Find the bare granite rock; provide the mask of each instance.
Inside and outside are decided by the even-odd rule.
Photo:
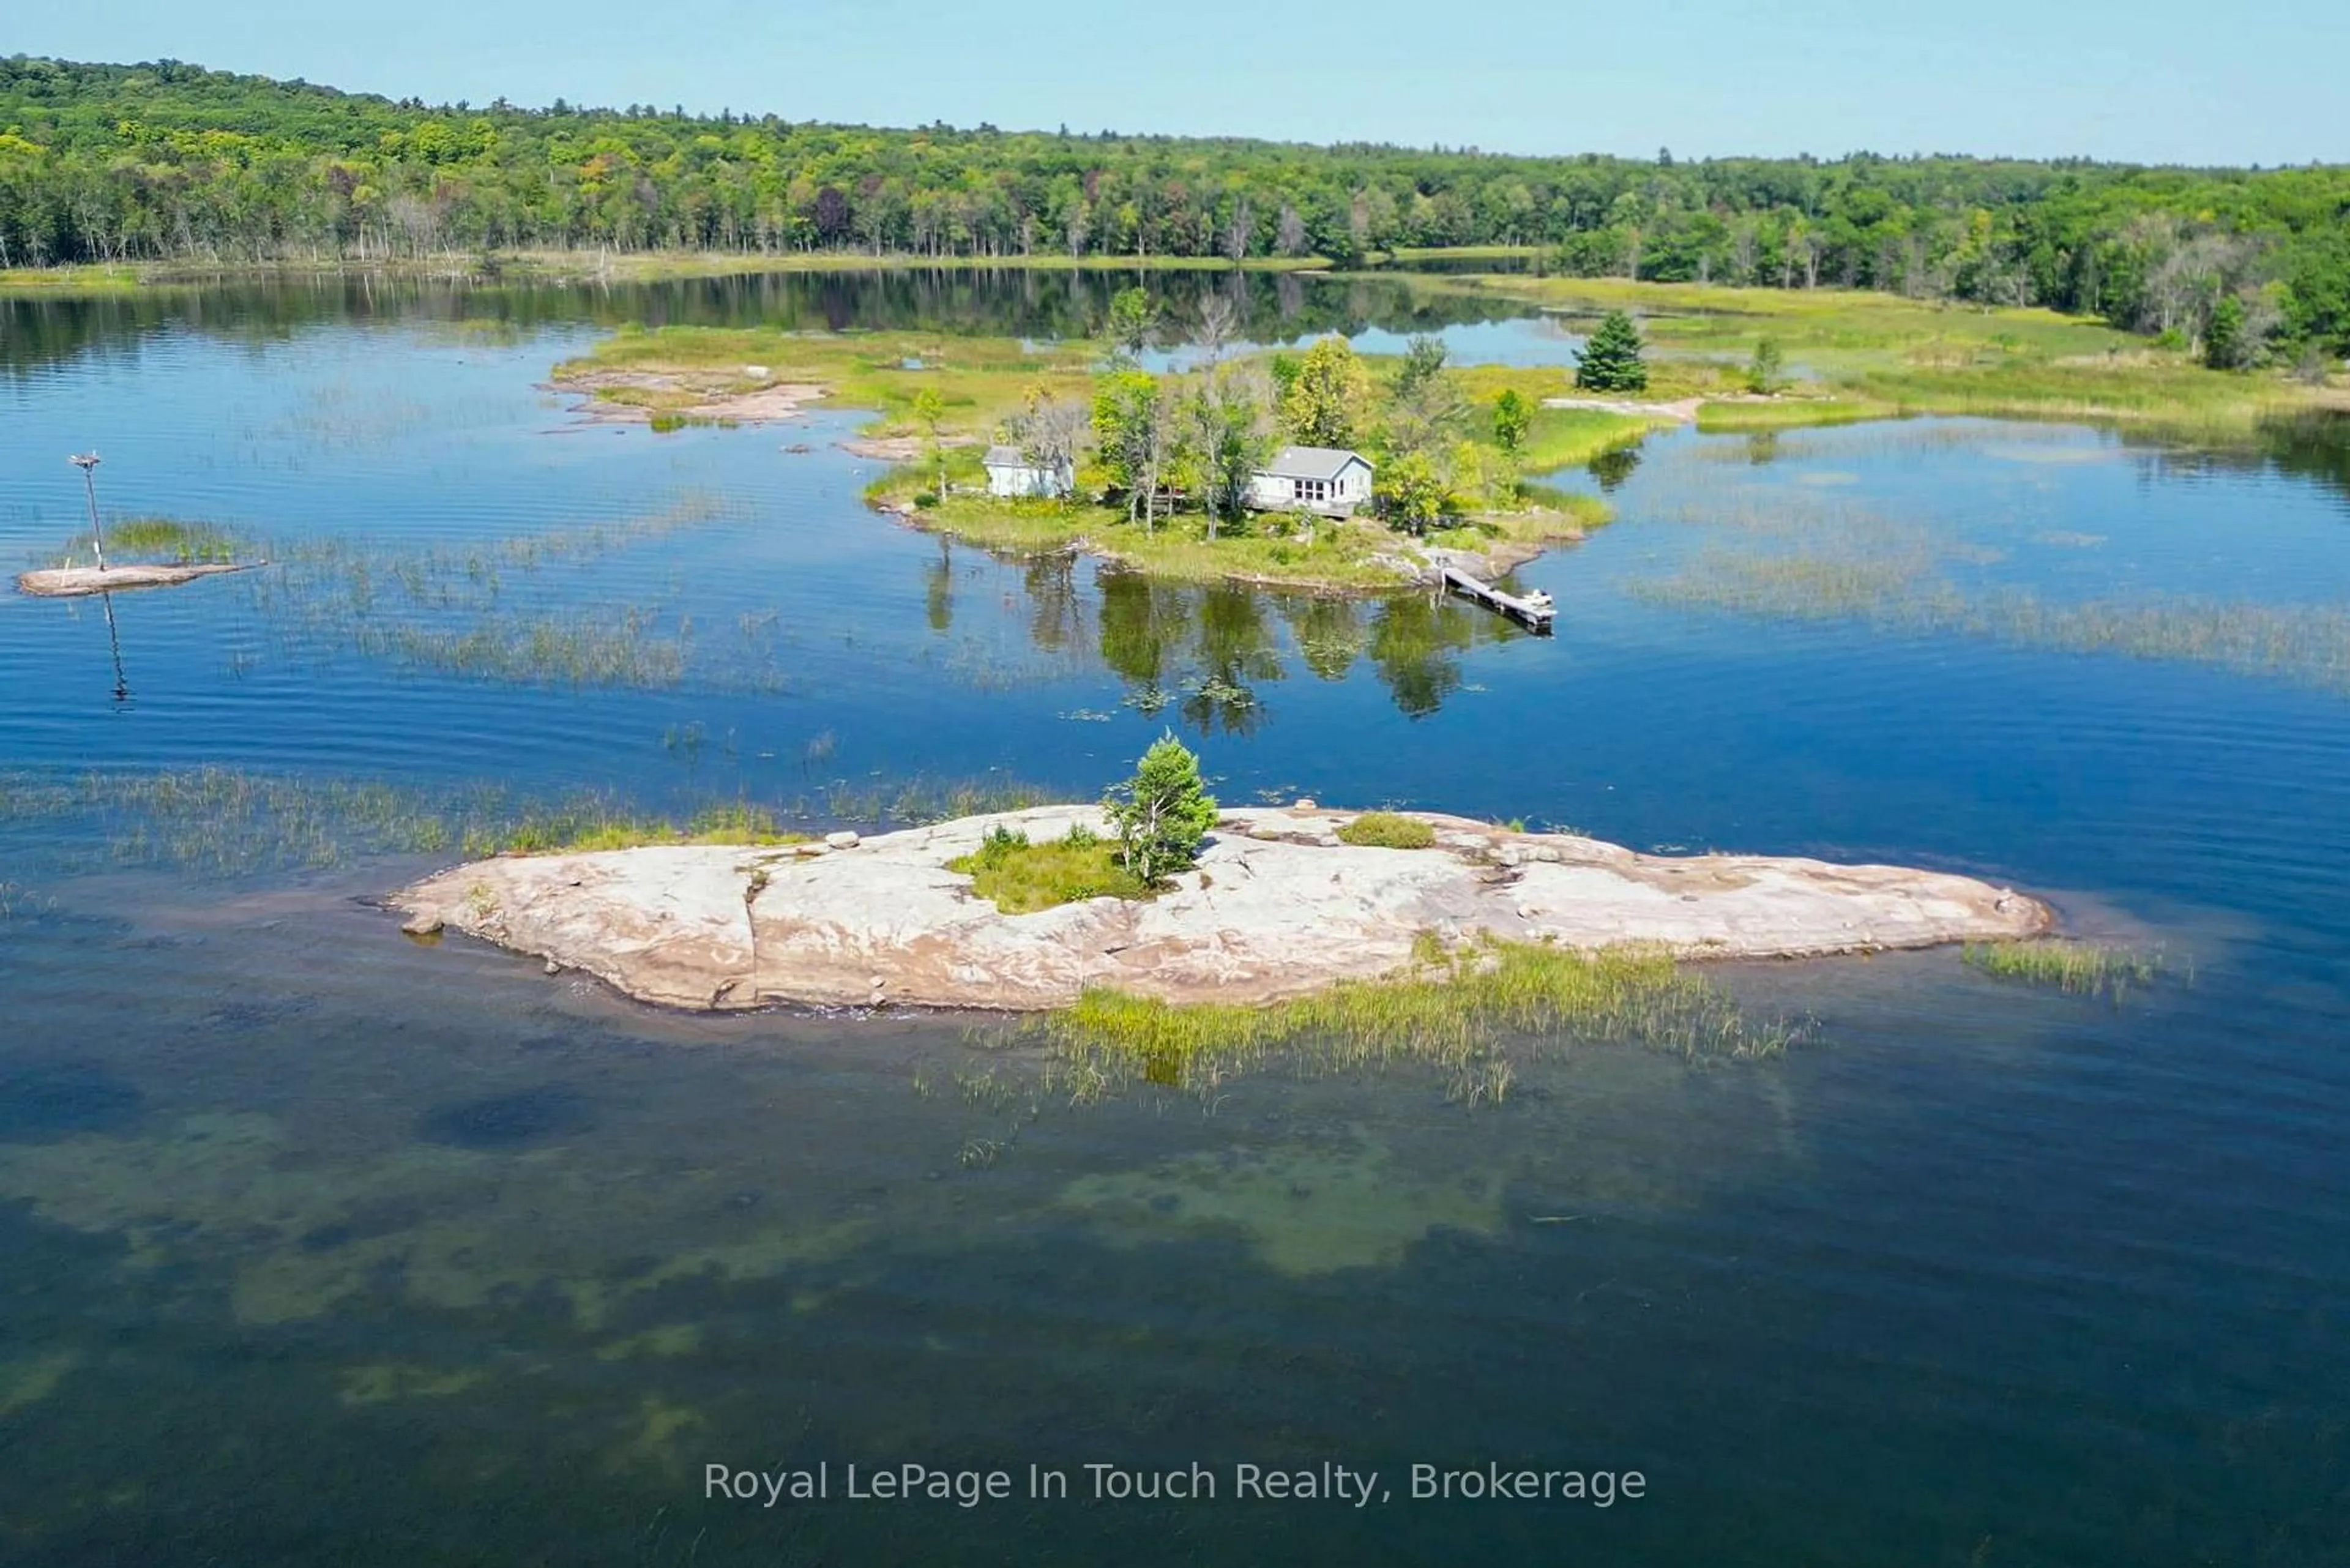
[[[29,596],[50,597],[81,597],[122,590],[176,586],[203,577],[250,570],[261,563],[211,563],[175,565],[125,563],[101,569],[94,566],[37,569],[20,574],[16,580],[19,591]]]
[[[806,855],[806,849],[686,846],[488,859],[434,875],[392,897],[395,909],[598,977],[643,1002],[704,1010],[782,1003],[1037,1010],[1068,1004],[1089,984],[1179,1001],[1271,1002],[1399,968],[1423,930],[1452,942],[1483,935],[1594,949],[1626,943],[1660,945],[1690,958],[1799,957],[2038,935],[2054,919],[2041,901],[1965,877],[1898,867],[1745,856],[1653,857],[1575,836],[1517,833],[1452,816],[1413,813],[1438,829],[1433,848],[1406,850],[1344,846],[1335,831],[1357,813],[1305,807],[1231,810],[1193,870],[1148,903],[1100,898],[1014,917],[1002,914],[944,863],[977,847],[989,827],[1006,825],[1041,842],[1079,823],[1107,833],[1098,806],[1059,806],[969,818],[862,839],[854,854]]]

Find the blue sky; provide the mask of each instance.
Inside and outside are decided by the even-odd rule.
[[[177,59],[432,100],[681,104],[872,124],[977,124],[1473,145],[1494,151],[1679,155],[1943,151],[2226,163],[2350,161],[2350,3],[2282,0],[2237,9],[2179,0],[1984,0],[1924,8],[1908,0],[1674,0],[1668,4],[1334,0],[999,0],[990,5],[888,0],[410,0],[388,9],[295,0],[9,0],[0,49],[87,59]]]

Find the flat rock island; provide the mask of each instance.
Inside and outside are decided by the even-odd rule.
[[[1735,854],[1656,857],[1578,836],[1515,831],[1454,816],[1409,813],[1434,831],[1425,848],[1360,847],[1339,837],[1358,813],[1301,805],[1225,811],[1192,868],[1149,899],[1092,898],[1017,915],[1003,914],[946,863],[975,851],[993,827],[1052,839],[1078,826],[1108,835],[1100,806],[1056,806],[976,816],[874,836],[776,846],[659,846],[583,853],[505,856],[463,865],[420,881],[390,898],[415,934],[450,929],[597,977],[644,1002],[702,1010],[785,1004],[1042,1010],[1071,1004],[1090,985],[1177,1002],[1272,1002],[1344,980],[1378,978],[1408,964],[1425,932],[1443,940],[1549,940],[1584,950],[1644,943],[1692,958],[1800,957],[2035,936],[2054,922],[2042,901],[1960,875]]]

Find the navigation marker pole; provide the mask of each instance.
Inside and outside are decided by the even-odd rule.
[[[84,475],[97,566],[101,575],[108,570],[103,552],[102,528],[94,492],[94,471],[100,462],[99,454],[93,452],[70,455],[69,462],[81,470]],[[111,594],[101,589],[99,596],[105,614],[117,680],[113,694],[118,703],[128,702],[130,692],[120,654],[119,636],[111,602]]]
[[[99,453],[91,452],[69,456],[69,462],[83,471],[98,569],[102,573],[108,569],[103,552],[102,532],[94,493],[94,471],[100,461]]]

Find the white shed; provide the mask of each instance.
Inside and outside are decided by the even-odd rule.
[[[1050,466],[1033,461],[1017,447],[1000,443],[990,447],[983,457],[990,493],[996,496],[1060,498],[1070,494],[1074,487],[1074,467],[1066,460]]]
[[[1281,450],[1268,467],[1252,476],[1247,500],[1248,506],[1260,511],[1300,510],[1333,516],[1346,516],[1371,499],[1373,469],[1369,462],[1355,451],[1291,445]]]

